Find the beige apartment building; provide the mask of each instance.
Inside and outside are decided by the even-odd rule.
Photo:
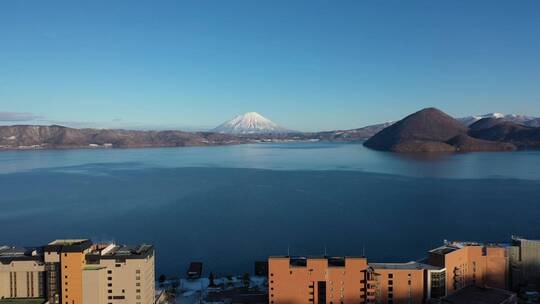
[[[154,274],[155,264],[153,247],[149,245],[129,246],[110,244],[94,245],[90,253],[86,255],[86,261],[85,266],[82,271],[83,281],[83,304],[106,304],[110,303],[117,304],[150,304],[155,302],[155,279]]]
[[[540,240],[532,240],[516,236],[512,236],[511,244],[508,249],[509,253],[509,259],[511,272],[510,277],[512,289],[516,290],[523,288],[540,289]]]
[[[47,300],[49,304],[153,304],[155,300],[154,253],[153,246],[149,245],[128,246],[111,243],[93,245],[91,241],[86,239],[71,239],[67,240],[56,240],[40,248],[32,249],[5,247],[0,247],[0,299],[42,298]]]
[[[4,246],[0,248],[0,299],[13,298],[43,298],[45,295],[44,285],[45,279],[45,267],[38,249],[18,248]]]

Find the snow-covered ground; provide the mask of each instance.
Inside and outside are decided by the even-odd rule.
[[[208,278],[192,279],[181,279],[178,290],[177,303],[210,303],[205,301],[204,300],[209,292],[213,292],[228,291],[238,289],[244,287],[244,283],[241,276],[235,276],[231,277],[226,277],[216,278],[214,281],[215,287],[209,287],[210,282]],[[251,276],[249,287],[263,292],[267,292],[267,278],[265,277]]]

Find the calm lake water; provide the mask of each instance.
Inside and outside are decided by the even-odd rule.
[[[409,156],[368,150],[359,144],[311,143],[288,143],[231,146],[149,149],[25,151],[5,151],[0,153],[0,245],[40,245],[55,238],[87,237],[96,242],[114,240],[120,243],[153,243],[157,248],[157,273],[183,274],[189,261],[199,260],[205,262],[205,273],[234,274],[252,270],[254,261],[273,255],[293,254],[298,255],[321,255],[325,249],[329,255],[361,255],[364,249],[370,261],[406,261],[421,258],[427,249],[442,243],[443,239],[457,239],[487,241],[507,241],[512,233],[534,238],[540,235],[540,151]]]

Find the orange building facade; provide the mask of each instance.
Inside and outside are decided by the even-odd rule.
[[[83,239],[78,240],[57,240],[50,243],[44,247],[44,258],[47,275],[47,286],[46,286],[49,303],[54,304],[82,304],[82,269],[85,263],[85,255],[90,252],[90,248],[92,244],[89,240]]]
[[[398,263],[368,263],[366,257],[269,257],[269,304],[321,303],[338,304],[347,303],[387,303],[391,304],[406,303],[425,303],[431,299],[445,296],[467,286],[474,285],[507,289],[508,260],[505,248],[474,243],[454,242],[429,251],[428,258],[420,262]]]
[[[56,240],[43,247],[43,255],[45,279],[45,294],[49,304],[153,304],[155,300],[154,255],[153,246],[149,245],[128,246],[111,243],[93,245],[90,240],[82,239]]]
[[[464,287],[471,285],[486,286],[504,289],[508,288],[507,280],[508,276],[508,260],[506,248],[497,246],[486,246],[475,243],[451,243],[429,251],[427,263],[444,268],[446,271],[446,294],[450,294]]]

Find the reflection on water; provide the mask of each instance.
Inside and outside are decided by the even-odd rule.
[[[351,170],[421,177],[468,178],[502,177],[526,179],[540,179],[540,151],[463,153],[445,154],[430,153],[422,154],[399,154],[369,150],[360,144],[326,143],[305,143],[261,144],[228,146],[138,149],[76,150],[10,151],[0,152],[0,173],[11,173],[37,169],[76,166],[95,163],[134,163],[151,168],[204,167],[271,169],[276,170]]]

